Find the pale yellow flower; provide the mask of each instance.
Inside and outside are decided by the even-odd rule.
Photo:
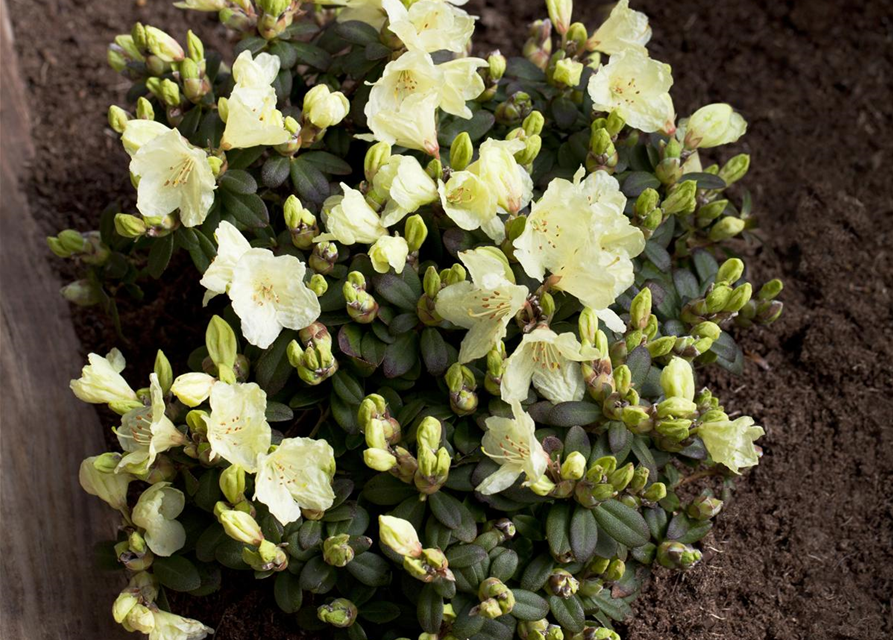
[[[205,418],[208,439],[213,453],[223,458],[232,464],[238,464],[250,473],[256,473],[258,457],[267,453],[270,447],[272,436],[271,430],[265,416],[266,406],[266,393],[256,383],[237,383],[232,385],[222,382],[218,382],[213,385],[210,396],[210,415]]]
[[[519,476],[525,475],[524,487],[534,483],[544,475],[550,460],[540,442],[535,437],[535,422],[523,409],[519,401],[511,401],[513,418],[490,416],[485,420],[486,432],[482,441],[482,449],[485,454],[499,464],[500,468],[476,487],[476,491],[486,495],[496,494],[512,486]]]
[[[182,511],[185,505],[185,495],[168,482],[160,482],[151,486],[143,492],[133,510],[132,517],[133,523],[146,531],[144,537],[148,546],[155,555],[167,557],[184,547],[186,539],[185,527],[175,519]]]
[[[645,46],[650,41],[652,33],[647,16],[643,13],[629,8],[629,0],[619,0],[612,10],[610,16],[596,31],[587,42],[589,49],[612,55],[629,50],[645,52]]]
[[[254,498],[265,504],[283,526],[301,518],[301,509],[324,511],[332,506],[335,495],[331,484],[335,471],[335,462],[333,449],[326,441],[307,438],[286,438],[272,453],[260,455],[258,459]]]

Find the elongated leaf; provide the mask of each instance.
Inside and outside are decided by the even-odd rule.
[[[522,589],[513,589],[512,592],[515,599],[515,607],[511,610],[511,615],[520,620],[527,621],[532,621],[539,620],[546,617],[549,612],[549,603],[541,596],[533,592]]]
[[[295,55],[298,62],[311,66],[321,71],[326,71],[331,64],[332,58],[330,54],[323,49],[313,44],[302,42],[294,42],[292,45],[295,51]]]
[[[155,239],[149,253],[147,267],[147,271],[152,278],[158,279],[166,269],[170,261],[174,246],[174,238],[173,233],[169,235]]]
[[[330,193],[329,183],[325,176],[316,165],[299,156],[291,161],[290,172],[293,186],[302,200],[312,202],[320,206]]]
[[[373,284],[376,296],[379,296],[388,302],[400,308],[414,313],[420,296],[416,295],[410,286],[403,279],[396,275],[388,273],[389,274],[378,274],[373,277]]]
[[[650,533],[647,524],[639,512],[616,500],[609,500],[596,507],[593,511],[594,517],[601,528],[612,538],[628,547],[637,547],[648,542]]]
[[[548,597],[550,609],[557,622],[563,627],[575,633],[578,633],[583,630],[585,619],[585,613],[580,599],[575,595],[565,599],[553,595]]]
[[[382,364],[382,371],[387,378],[397,378],[409,372],[418,361],[418,336],[414,333],[405,333],[397,337],[396,341],[386,347]]]
[[[436,518],[443,524],[451,529],[456,529],[461,525],[462,519],[461,509],[464,509],[460,502],[448,494],[442,491],[438,491],[430,496],[429,501],[432,511]]]
[[[427,370],[432,376],[439,377],[443,375],[451,364],[449,351],[447,345],[439,331],[433,327],[427,327],[422,331],[420,344],[421,354]]]
[[[462,568],[483,562],[487,559],[487,553],[484,548],[475,544],[467,544],[465,545],[457,545],[450,548],[446,555],[449,562],[449,566],[453,568]]]
[[[269,225],[269,214],[266,205],[262,199],[255,194],[244,194],[222,191],[221,196],[224,210],[231,215],[240,223],[250,228],[262,228]]]
[[[638,390],[640,390],[646,379],[651,367],[651,359],[650,354],[645,346],[639,346],[630,353],[626,363],[630,370],[631,374],[632,384]]]
[[[201,585],[201,577],[195,565],[183,556],[175,555],[168,557],[156,556],[153,566],[153,574],[162,585],[174,591],[184,592],[198,589]]]
[[[294,613],[300,609],[303,602],[303,591],[300,584],[300,578],[289,571],[282,571],[277,574],[274,585],[274,597],[276,602],[280,609],[286,613]]]
[[[566,556],[571,551],[570,536],[570,525],[572,513],[570,503],[562,502],[556,502],[551,506],[546,519],[546,537],[553,556],[560,559]]]
[[[325,173],[336,175],[349,175],[353,172],[350,164],[341,158],[331,153],[324,151],[312,151],[303,154],[300,156],[304,161],[309,162]]]
[[[364,22],[356,20],[340,22],[335,24],[335,32],[343,39],[353,44],[364,46],[371,43],[379,41],[379,32],[372,26]]]
[[[270,188],[276,188],[282,185],[289,176],[291,160],[289,158],[276,154],[269,157],[265,162],[261,171],[261,178],[264,185]]]
[[[628,174],[621,187],[622,192],[629,198],[635,198],[648,188],[658,189],[661,185],[660,181],[652,174],[647,172],[638,171]]]
[[[420,624],[423,630],[429,633],[435,634],[439,631],[443,621],[444,605],[442,598],[433,585],[427,583],[420,592],[417,607],[417,616]]]
[[[255,369],[257,382],[269,396],[275,395],[283,388],[293,370],[287,358],[287,346],[295,336],[295,332],[291,330],[284,330],[263,354],[258,361]]]
[[[360,582],[365,585],[375,587],[384,586],[390,583],[391,577],[390,566],[386,560],[373,552],[368,551],[355,557],[346,567],[350,574]]]
[[[256,193],[258,185],[254,177],[246,171],[242,170],[231,170],[225,172],[219,179],[219,186],[227,191],[237,194],[251,194]]]
[[[684,175],[680,180],[680,182],[689,181],[695,181],[699,189],[711,189],[709,190],[723,189],[727,186],[725,181],[717,175],[703,172],[692,172]]]
[[[523,573],[520,582],[522,588],[532,592],[537,592],[545,585],[552,570],[555,565],[554,559],[547,553],[543,553],[535,558],[528,564]]]
[[[598,537],[598,527],[592,510],[578,505],[574,510],[570,525],[569,536],[571,549],[577,562],[586,562],[594,555]]]

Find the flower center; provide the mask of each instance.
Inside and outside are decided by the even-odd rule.
[[[177,187],[187,181],[195,166],[195,160],[190,156],[185,156],[180,163],[169,167],[170,177],[165,181],[164,186],[168,186]]]
[[[261,281],[256,285],[254,294],[252,297],[255,302],[258,306],[263,306],[268,303],[278,304],[280,299],[278,294],[276,293],[273,285],[267,281]]]
[[[467,312],[469,317],[474,318],[486,318],[490,320],[494,320],[503,317],[512,312],[512,306],[511,299],[507,294],[494,289],[493,291],[485,291],[476,293],[476,297],[479,303],[479,307],[470,306]]]

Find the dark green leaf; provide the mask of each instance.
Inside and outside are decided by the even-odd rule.
[[[567,556],[571,550],[570,537],[570,525],[572,514],[571,504],[566,502],[557,502],[551,505],[546,520],[546,537],[553,556],[560,559]]]
[[[713,523],[709,520],[698,521],[690,518],[682,512],[675,515],[669,524],[666,534],[666,538],[687,544],[692,544],[701,540],[712,529]]]
[[[379,296],[388,302],[404,310],[415,312],[417,305],[420,296],[416,295],[410,286],[403,279],[396,275],[390,273],[373,275],[373,284],[376,296]]]
[[[529,591],[536,592],[543,588],[555,564],[554,559],[547,553],[543,553],[535,558],[528,564],[523,573],[520,582],[522,588]]]
[[[440,522],[451,529],[457,529],[461,524],[462,516],[460,510],[464,508],[459,501],[443,491],[439,491],[429,496],[429,502],[433,513]]]
[[[255,194],[239,194],[221,190],[221,196],[224,210],[244,226],[251,228],[262,228],[269,225],[269,214],[266,205],[262,199]]]
[[[699,172],[685,173],[679,182],[690,181],[695,181],[699,189],[708,189],[712,190],[719,189],[723,189],[727,186],[725,181],[717,175]]]
[[[330,191],[328,180],[316,165],[299,156],[291,161],[290,172],[293,186],[302,200],[321,205],[329,195]]]
[[[335,23],[335,32],[343,39],[353,44],[364,46],[371,43],[379,41],[379,32],[372,26],[364,22],[356,20]]]
[[[719,267],[715,258],[707,250],[696,250],[693,254],[693,259],[696,271],[701,282],[712,282],[714,279]]]
[[[660,181],[652,174],[647,172],[637,171],[627,175],[623,182],[621,189],[624,194],[630,198],[636,198],[644,191],[648,188],[659,189],[661,185]]]
[[[675,287],[683,302],[693,299],[698,298],[700,294],[700,286],[696,277],[689,271],[685,269],[678,269],[673,271],[673,278]]]
[[[396,619],[400,616],[401,610],[399,606],[392,602],[381,600],[375,600],[362,605],[359,609],[359,616],[364,619],[377,624],[384,624],[392,621]]]
[[[598,535],[598,528],[592,510],[577,505],[574,510],[570,525],[569,536],[571,549],[577,562],[587,562],[595,552]]]
[[[659,244],[649,240],[645,246],[644,255],[660,270],[666,272],[672,267],[672,260],[666,249]]]
[[[294,413],[288,405],[278,402],[268,401],[265,413],[266,420],[269,422],[282,422],[291,421],[294,417]]]
[[[263,354],[258,361],[255,370],[257,382],[269,396],[275,395],[284,387],[293,369],[290,364],[287,357],[287,346],[295,336],[295,332],[291,330],[283,330],[274,342]]]
[[[257,183],[253,176],[246,171],[242,170],[234,170],[230,169],[223,174],[219,180],[219,186],[223,189],[232,193],[245,195],[257,193]]]
[[[495,117],[491,112],[481,109],[473,114],[472,118],[467,120],[462,118],[456,117],[446,123],[441,129],[438,135],[438,141],[441,146],[449,148],[456,136],[463,132],[467,132],[473,143],[481,138],[495,125]]]
[[[432,584],[426,584],[421,589],[417,606],[417,615],[420,625],[425,632],[435,634],[439,632],[443,620],[444,606],[443,600]]]
[[[322,594],[329,592],[334,586],[336,581],[337,575],[335,568],[324,561],[322,555],[314,557],[304,565],[300,577],[300,588],[309,591],[313,593]],[[363,554],[354,560],[361,558],[368,554]]]
[[[334,390],[342,400],[351,405],[359,405],[365,397],[362,385],[346,370],[339,369],[332,378]]]
[[[515,600],[515,607],[511,610],[511,615],[520,620],[527,621],[535,621],[545,618],[549,612],[549,603],[539,595],[531,591],[520,589],[511,589]]]
[[[364,498],[373,504],[380,506],[389,506],[396,505],[411,496],[417,496],[419,492],[412,486],[404,483],[387,473],[382,473],[374,477],[366,483],[363,489],[362,494]]]
[[[355,557],[346,567],[350,574],[360,582],[365,585],[375,587],[384,586],[390,583],[391,575],[389,564],[384,558],[372,552],[368,551]]]
[[[651,359],[650,354],[645,346],[639,346],[630,353],[626,363],[630,370],[632,382],[633,386],[638,390],[640,390],[646,379],[651,367]]]
[[[409,372],[418,360],[418,336],[414,333],[405,333],[397,337],[394,343],[386,347],[382,364],[382,370],[386,378],[397,378]]]
[[[166,269],[171,258],[174,246],[174,238],[173,233],[159,238],[155,239],[149,252],[147,267],[147,271],[152,278],[158,279]]]
[[[548,597],[550,609],[555,619],[561,626],[574,633],[578,633],[583,630],[585,619],[585,613],[579,598],[575,595],[565,599],[552,595]]]
[[[167,557],[156,556],[153,566],[152,573],[162,585],[174,591],[184,592],[198,589],[201,585],[201,577],[195,565],[183,556],[175,555]]]
[[[551,105],[552,114],[555,121],[559,128],[566,129],[573,126],[579,114],[577,106],[570,100],[563,97],[554,99]]]
[[[485,549],[475,544],[465,544],[463,545],[456,545],[450,548],[446,555],[449,562],[449,566],[453,568],[462,568],[483,562],[487,559],[487,553]]]
[[[301,42],[296,42],[291,44],[295,50],[295,54],[298,62],[308,65],[322,71],[326,71],[332,62],[332,58],[329,53],[317,46],[309,43]]]
[[[447,346],[440,332],[435,327],[427,327],[422,331],[421,338],[421,354],[425,364],[426,368],[431,375],[439,378],[444,374],[451,363]]]
[[[303,602],[303,593],[301,586],[300,578],[289,571],[282,571],[277,574],[274,585],[274,597],[276,602],[280,609],[286,613],[295,613],[300,609]]]
[[[261,178],[264,185],[270,188],[276,188],[282,185],[289,176],[290,168],[290,158],[276,154],[271,156],[267,159],[262,167],[261,174]]]
[[[353,172],[350,164],[341,158],[331,153],[324,151],[311,151],[305,153],[300,156],[303,160],[309,162],[325,173],[336,175],[349,175]]]
[[[615,540],[628,547],[634,547],[642,545],[649,541],[650,532],[644,519],[638,511],[616,500],[610,500],[601,504],[593,510],[594,517],[602,529]]]

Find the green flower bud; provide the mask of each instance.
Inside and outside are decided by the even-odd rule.
[[[711,496],[700,496],[689,504],[686,510],[689,516],[696,520],[708,520],[719,514],[724,502]]]
[[[261,528],[251,515],[242,511],[234,509],[230,509],[224,505],[217,515],[217,519],[223,527],[226,534],[236,541],[255,546],[259,546],[264,541],[264,537]]]
[[[474,152],[474,148],[470,136],[467,132],[461,132],[453,141],[450,148],[450,165],[453,170],[460,171],[464,170],[471,162]]]
[[[435,266],[429,266],[426,270],[423,279],[423,288],[426,296],[430,299],[434,300],[442,287],[442,282],[440,276]]]
[[[450,269],[446,270],[440,274],[444,286],[447,286],[461,282],[466,280],[467,273],[465,269],[461,264],[455,263]]]
[[[579,85],[584,67],[582,63],[573,59],[565,58],[557,62],[554,69],[553,76],[554,81],[571,88],[577,87]]]
[[[617,111],[612,111],[606,119],[604,127],[612,137],[616,137],[621,132],[625,125],[625,121],[624,120]],[[656,198],[654,204],[649,210],[649,211],[657,206],[657,200]],[[655,191],[652,188],[651,191]]]
[[[117,73],[122,73],[127,67],[128,61],[121,49],[113,44],[107,49],[106,58],[108,65]]]
[[[100,303],[103,298],[102,292],[97,284],[86,279],[82,279],[71,282],[60,289],[60,293],[67,301],[82,307],[86,307],[93,306]]]
[[[636,200],[635,207],[635,214],[637,217],[644,218],[652,211],[658,207],[660,198],[658,192],[652,188],[647,188],[640,194]]]
[[[691,180],[678,183],[672,189],[669,195],[663,202],[661,207],[666,214],[671,215],[683,215],[692,213],[695,209],[696,203],[697,185],[695,181]]]
[[[550,480],[547,475],[544,474],[535,482],[527,487],[535,494],[544,497],[550,495],[556,488],[555,483]]]
[[[522,165],[530,165],[535,160],[542,148],[542,138],[538,135],[535,134],[528,137],[525,142],[525,149],[516,153],[514,156],[517,162]]]
[[[58,240],[62,249],[70,255],[84,253],[89,250],[89,244],[83,234],[71,229],[66,229],[58,234]]]
[[[424,418],[418,427],[416,436],[419,447],[427,447],[429,450],[434,451],[440,448],[442,436],[442,427],[440,421],[433,417],[429,416]]]
[[[657,414],[660,419],[672,417],[677,418],[693,418],[697,413],[698,408],[696,403],[685,398],[679,397],[669,397],[657,405]]]
[[[541,134],[545,123],[545,119],[543,115],[540,111],[534,110],[522,121],[522,127],[527,137]]]
[[[320,274],[313,274],[308,283],[308,287],[319,297],[323,296],[328,291],[328,283],[325,278],[325,277]]]
[[[163,61],[168,63],[181,61],[185,56],[183,49],[175,39],[160,29],[150,26],[144,28],[146,47],[151,53],[159,58]],[[136,36],[133,40],[137,41]]]
[[[627,365],[622,365],[613,370],[614,380],[614,385],[617,392],[622,396],[627,394],[632,387],[632,382],[631,371]]]
[[[626,426],[632,430],[640,432],[639,428],[650,421],[650,416],[646,408],[638,405],[629,405],[622,408],[621,415],[621,419]],[[644,430],[649,430],[646,426]]]
[[[428,230],[423,219],[420,215],[416,214],[407,218],[404,229],[404,236],[407,242],[410,253],[414,253],[418,251],[427,238]]]
[[[288,9],[291,4],[291,0],[256,0],[257,7],[263,11],[263,12],[272,16],[278,17]]]
[[[554,315],[556,308],[555,302],[553,296],[547,292],[543,292],[539,297],[539,303],[543,318],[550,318]]]
[[[610,563],[607,569],[606,569],[604,577],[606,581],[612,582],[620,580],[623,576],[625,572],[625,563],[619,559],[613,559]]]
[[[358,613],[357,607],[350,601],[344,598],[338,598],[327,604],[319,606],[317,610],[317,616],[320,621],[331,625],[337,628],[347,628],[353,625],[356,620]]]
[[[447,371],[445,379],[450,392],[450,406],[457,415],[469,415],[477,409],[478,399],[475,393],[476,385],[474,375],[470,369],[458,363],[454,363]]]
[[[364,164],[364,169],[366,180],[371,183],[380,169],[389,162],[391,155],[391,146],[384,142],[380,142],[371,146],[366,153]]]
[[[650,474],[649,469],[643,465],[636,468],[632,479],[627,487],[628,490],[633,493],[637,493],[644,489]]]
[[[486,615],[483,611],[478,614],[484,617],[498,617],[510,613],[514,607],[515,601],[512,591],[501,581],[498,578],[490,577],[481,582],[478,591],[478,596],[482,604],[491,601],[496,604],[496,616]]]
[[[659,162],[655,170],[655,175],[662,184],[668,187],[674,185],[682,178],[683,174],[679,158],[667,157]]]
[[[723,309],[724,313],[736,313],[750,301],[753,292],[751,283],[746,282],[734,289],[727,303]]]
[[[514,126],[521,122],[532,110],[532,101],[528,93],[521,92],[516,92],[507,100],[498,106],[495,113],[496,119],[498,123],[508,126]]]
[[[781,292],[784,286],[782,281],[778,279],[773,279],[763,285],[757,295],[757,299],[761,301],[767,301],[774,300]]]
[[[228,99],[223,97],[218,99],[217,107],[218,105],[218,115],[225,124],[228,119]]]
[[[546,0],[546,4],[550,20],[558,33],[562,35],[566,34],[570,25],[571,17],[573,9],[573,0]]]
[[[570,25],[567,34],[568,47],[567,48],[568,52],[581,52],[585,50],[586,45],[589,35],[585,26],[585,25],[580,22],[575,22]],[[571,48],[571,44],[573,45],[573,49]]]
[[[727,185],[731,185],[744,177],[749,168],[750,158],[748,154],[739,154],[730,159],[719,171],[718,176],[724,180]]]
[[[614,471],[608,475],[608,481],[613,487],[615,491],[622,491],[629,485],[633,478],[635,473],[635,466],[630,462]]]
[[[630,312],[630,326],[634,328],[643,329],[648,321],[651,314],[652,304],[652,294],[650,288],[644,287],[635,297],[631,303]]]
[[[574,576],[564,569],[556,568],[552,570],[548,579],[547,584],[549,591],[554,595],[566,600],[575,594],[579,588],[579,582]]]
[[[656,558],[661,565],[668,568],[685,570],[690,568],[699,562],[702,556],[701,552],[688,545],[675,541],[667,541],[662,543],[658,548]]]
[[[676,336],[664,336],[648,343],[646,346],[652,358],[659,358],[667,355],[672,351],[676,341]]]
[[[585,475],[587,460],[580,452],[574,451],[567,456],[561,466],[560,472],[562,480],[579,480]]]
[[[743,274],[744,268],[744,262],[737,258],[729,258],[720,266],[715,278],[715,283],[733,284],[739,280]]]
[[[365,324],[373,322],[377,315],[379,307],[373,296],[366,291],[366,282],[362,272],[354,271],[348,274],[348,278],[343,285],[343,294],[346,301],[347,311],[351,318],[358,323]]]
[[[488,56],[487,60],[488,64],[488,71],[490,79],[497,82],[503,77],[507,66],[507,59],[497,50]]]
[[[643,498],[649,502],[656,503],[664,499],[667,494],[667,489],[665,484],[660,482],[655,482],[648,487],[643,494]]]
[[[605,128],[599,128],[592,131],[590,139],[590,150],[594,156],[610,156],[615,154],[616,152],[610,133]]]
[[[730,216],[726,216],[711,227],[709,234],[709,239],[713,242],[720,242],[731,238],[742,232],[746,226],[746,222],[742,219]]]
[[[117,213],[114,220],[116,232],[123,237],[132,239],[140,237],[146,234],[148,228],[145,222],[142,218],[128,214]]]
[[[169,107],[175,107],[179,105],[181,101],[179,86],[173,81],[169,79],[164,79],[161,84],[161,98]]]
[[[234,332],[228,323],[219,316],[215,315],[211,320],[206,331],[206,344],[211,360],[217,367],[219,371],[218,376],[223,382],[235,382],[233,368],[235,363],[238,346]]]
[[[350,535],[346,533],[326,538],[323,543],[323,559],[328,564],[337,567],[344,567],[352,561],[356,553],[350,545]]]
[[[314,245],[313,251],[308,261],[309,266],[319,274],[326,275],[332,271],[337,260],[338,256],[337,246],[332,242],[324,241]]]
[[[111,128],[117,133],[122,134],[130,117],[128,115],[124,110],[119,107],[113,105],[109,107],[108,116],[108,121]]]
[[[551,33],[552,25],[551,20],[537,20],[530,24],[528,32],[528,39],[525,43],[522,49],[522,55],[539,68],[545,70],[548,64],[552,49]]]
[[[728,206],[728,200],[717,200],[701,206],[697,210],[697,221],[699,227],[704,227],[721,215],[725,211]]]
[[[661,435],[673,442],[681,442],[689,437],[689,431],[692,421],[687,419],[665,419],[657,422],[654,429]]]
[[[726,284],[717,284],[709,291],[705,299],[707,314],[715,314],[721,312],[729,302],[733,290]]]
[[[221,473],[219,480],[220,489],[224,495],[231,504],[236,504],[244,500],[244,494],[246,486],[246,473],[244,468],[237,464],[232,464]]]
[[[469,612],[469,615],[473,615],[488,619],[494,619],[500,617],[503,613],[501,608],[496,600],[491,598],[483,601]]]

